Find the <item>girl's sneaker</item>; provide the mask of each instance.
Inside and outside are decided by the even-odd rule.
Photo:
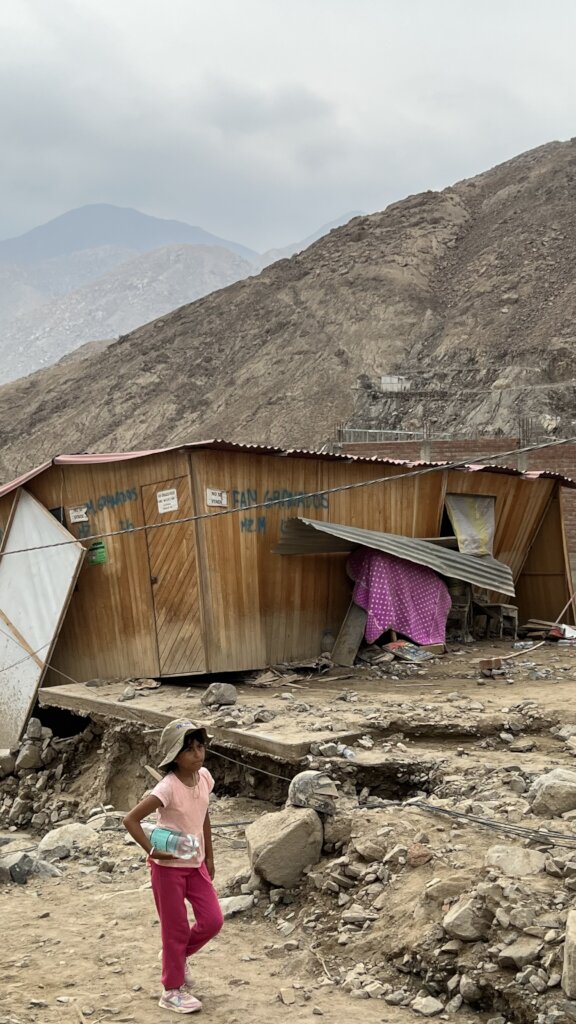
[[[171,1010],[178,1013],[190,1013],[198,1011],[202,1009],[202,1003],[183,987],[179,989],[169,990],[164,990],[158,1004],[160,1008]]]

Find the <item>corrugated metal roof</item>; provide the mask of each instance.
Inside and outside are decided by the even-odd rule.
[[[284,449],[276,446],[227,441],[221,438],[187,443],[161,448],[112,453],[96,453],[62,454],[0,487],[0,498],[53,465],[93,465],[131,460],[177,451],[212,450],[245,452],[270,456],[300,458],[353,463],[396,466],[408,469],[439,470],[450,467],[453,463],[407,460],[324,452],[311,449]],[[551,479],[570,489],[576,489],[576,481],[550,470],[539,470],[522,471],[511,467],[480,463],[459,465],[455,471],[496,473],[518,477],[528,480]]]
[[[349,551],[358,545],[382,551],[421,565],[426,565],[445,577],[463,580],[490,591],[515,596],[513,576],[509,566],[489,556],[473,556],[449,549],[429,541],[400,535],[382,533],[341,524],[298,518],[286,519],[279,542],[274,551],[279,554],[305,554]]]

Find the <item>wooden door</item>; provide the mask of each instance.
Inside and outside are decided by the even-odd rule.
[[[206,666],[201,617],[194,523],[188,522],[146,530],[151,581],[153,597],[160,671],[161,675],[177,675],[204,671]],[[192,497],[188,477],[182,477],[141,487],[145,525],[167,524],[193,515]]]

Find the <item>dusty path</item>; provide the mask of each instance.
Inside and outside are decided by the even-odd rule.
[[[32,879],[27,885],[4,888],[0,897],[0,911],[4,941],[0,957],[2,988],[0,1024],[78,1024],[104,1022],[154,1024],[176,1017],[157,1007],[160,985],[158,960],[159,935],[146,868],[132,847],[126,847],[120,836],[106,843],[110,855],[117,858],[115,871],[110,875],[94,870],[94,862],[69,861],[62,879]],[[322,983],[323,969],[308,949],[268,956],[265,947],[282,941],[275,926],[264,921],[258,908],[248,915],[228,920],[221,934],[197,959],[197,994],[204,1002],[203,1019],[219,1024],[266,1024],[270,1021],[300,1022],[324,1019],[331,1024],[345,1020],[405,1024],[419,1019],[408,1009],[390,1007],[378,1000],[355,1001],[340,990]],[[230,850],[227,842],[217,839],[217,864],[221,885],[246,864],[244,850]],[[293,994],[296,1002],[289,1007],[279,1000],[280,989]]]

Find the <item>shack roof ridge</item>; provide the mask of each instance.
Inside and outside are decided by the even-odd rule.
[[[178,444],[161,448],[136,450],[124,452],[84,453],[59,454],[0,486],[0,497],[5,496],[54,465],[94,465],[132,460],[179,451],[210,450],[234,451],[273,456],[318,459],[326,461],[342,461],[348,463],[391,465],[416,469],[433,469],[452,468],[456,471],[473,472],[490,472],[519,477],[528,480],[551,479],[570,489],[576,489],[576,481],[552,470],[520,470],[512,466],[494,465],[489,462],[454,463],[449,461],[436,461],[397,459],[375,455],[365,456],[343,452],[341,453],[302,448],[283,448],[278,446],[244,442],[236,442],[218,438]],[[492,458],[500,457],[496,453]]]

